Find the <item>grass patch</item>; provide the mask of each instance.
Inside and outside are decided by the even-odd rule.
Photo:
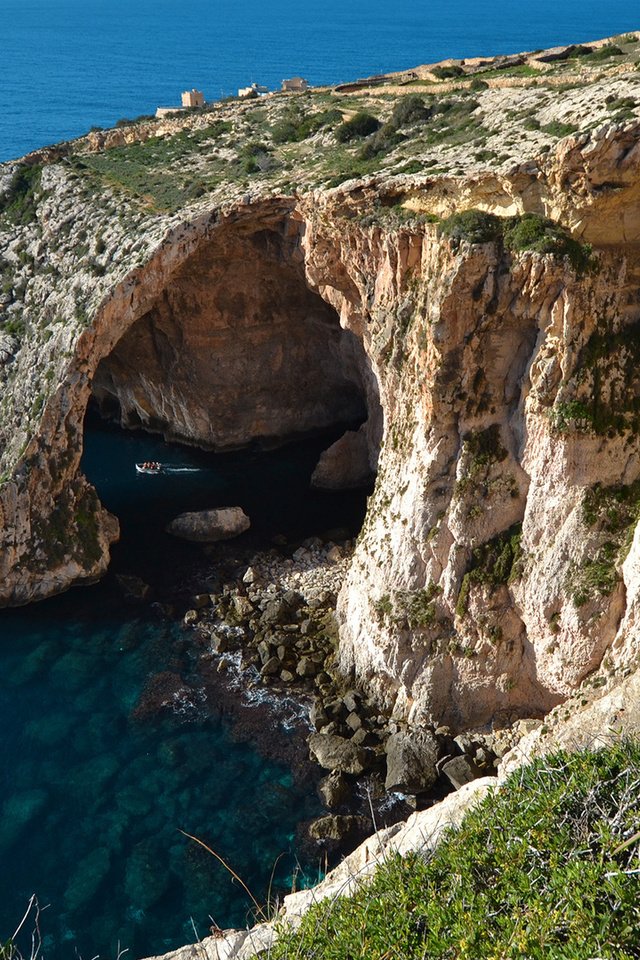
[[[557,138],[562,138],[578,131],[579,128],[577,124],[569,123],[555,120],[540,127],[541,131]]]
[[[37,204],[41,194],[41,183],[42,167],[38,165],[19,165],[14,174],[8,189],[0,198],[0,215],[15,225],[24,225],[34,222],[37,216]]]
[[[466,614],[470,590],[474,584],[494,588],[514,582],[522,573],[523,556],[521,546],[521,530],[522,524],[518,523],[488,542],[473,549],[470,569],[464,575],[456,606],[456,614],[461,617]]]
[[[568,259],[575,272],[579,275],[583,273],[590,267],[592,250],[588,244],[580,244],[558,223],[534,213],[528,213],[514,217],[498,217],[492,214],[474,209],[453,214],[443,221],[440,228],[442,235],[458,242],[465,240],[470,243],[483,243],[501,240],[507,250],[516,252],[531,251],[564,259]]]
[[[599,751],[545,758],[512,775],[498,792],[493,793],[466,816],[459,830],[450,832],[434,852],[389,859],[379,866],[371,882],[360,887],[352,897],[326,901],[312,908],[297,931],[285,933],[270,953],[273,960],[291,960],[304,957],[319,960],[548,960],[633,959],[640,955],[640,902],[637,896],[640,746],[631,740]]]

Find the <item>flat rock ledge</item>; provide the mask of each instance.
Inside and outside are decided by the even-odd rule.
[[[352,895],[359,885],[371,877],[378,865],[387,858],[419,851],[432,851],[437,845],[446,829],[459,826],[468,810],[477,805],[496,785],[495,777],[485,777],[469,783],[429,809],[412,814],[407,821],[378,831],[362,843],[316,886],[286,896],[276,921],[261,923],[247,930],[225,930],[203,940],[163,955],[163,960],[247,960],[268,953],[277,938],[276,923],[281,926],[284,920],[295,928],[309,909],[315,904],[326,899]]]
[[[191,512],[182,513],[167,525],[166,532],[178,537],[194,542],[209,543],[234,538],[250,528],[250,519],[239,506]]]

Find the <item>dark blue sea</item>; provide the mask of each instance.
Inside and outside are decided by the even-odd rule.
[[[364,516],[365,493],[313,494],[308,481],[320,452],[335,436],[304,440],[275,451],[248,450],[222,456],[168,444],[142,433],[125,433],[96,419],[86,426],[83,469],[96,486],[104,504],[120,518],[122,533],[108,576],[98,585],[73,589],[63,596],[17,610],[0,610],[0,945],[13,933],[33,893],[43,909],[40,925],[46,960],[116,956],[119,944],[131,959],[156,954],[207,935],[211,926],[243,926],[253,918],[253,903],[214,857],[179,831],[198,837],[227,861],[262,905],[274,893],[318,879],[319,854],[305,848],[299,833],[302,823],[322,813],[304,743],[308,731],[305,708],[291,698],[268,705],[266,690],[257,686],[248,705],[239,710],[241,692],[230,688],[238,674],[218,674],[195,637],[180,622],[194,592],[219,588],[229,570],[280,535],[295,549],[303,538],[340,526],[356,534]],[[164,532],[165,523],[184,510],[239,504],[252,519],[252,530],[207,559],[200,546],[176,540]],[[145,602],[129,601],[119,578],[140,576],[153,590]],[[173,470],[160,476],[137,475],[134,463],[159,459]],[[20,944],[28,956],[33,914]]]
[[[595,38],[639,28],[640,10],[632,0],[503,0],[346,0],[324,0],[320,4],[291,0],[29,0],[0,0],[0,161],[16,157],[34,148],[84,133],[93,125],[110,126],[121,118],[153,113],[158,105],[178,104],[181,90],[196,86],[211,100],[234,92],[254,80],[275,89],[286,76],[302,75],[312,83],[334,83],[444,58],[505,53]]]

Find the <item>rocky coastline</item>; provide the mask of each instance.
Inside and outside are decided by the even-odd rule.
[[[205,547],[207,573],[191,577],[191,595],[181,597],[171,610],[188,605],[181,619],[188,641],[195,651],[197,683],[202,685],[208,706],[232,720],[236,737],[251,740],[265,755],[288,762],[296,776],[314,785],[327,813],[301,827],[299,841],[306,850],[319,847],[331,865],[382,824],[389,826],[420,810],[428,808],[473,779],[497,776],[500,759],[520,738],[538,726],[540,720],[511,717],[484,729],[458,732],[444,726],[427,725],[416,731],[387,713],[355,683],[355,677],[341,673],[337,659],[338,629],[335,605],[353,554],[354,543],[338,530],[324,538],[314,537],[290,546],[283,539],[271,549],[253,552],[222,543]],[[197,589],[204,581],[210,589]]]

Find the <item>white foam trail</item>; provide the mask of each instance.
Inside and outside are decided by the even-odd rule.
[[[204,472],[203,468],[187,466],[178,466],[168,465],[164,464],[162,468],[162,472],[170,474]]]

